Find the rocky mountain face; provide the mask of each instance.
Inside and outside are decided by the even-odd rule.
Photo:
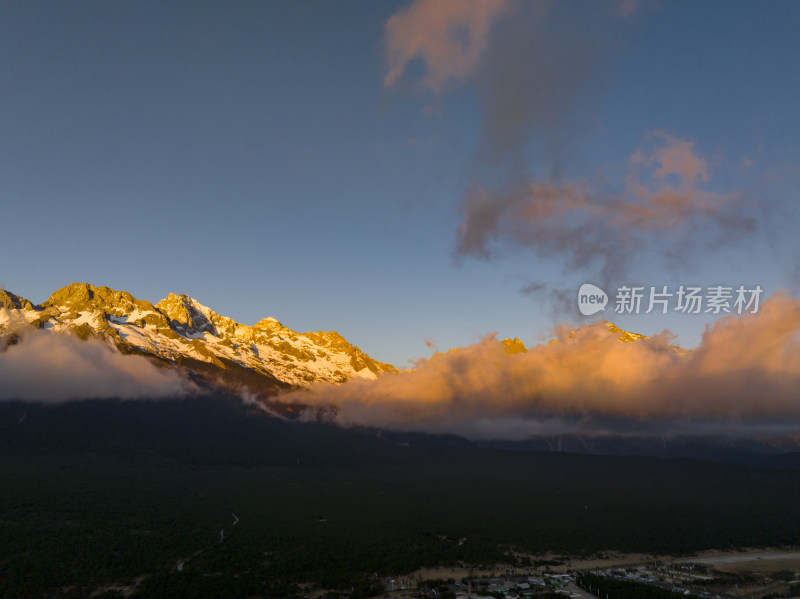
[[[56,291],[40,305],[0,289],[0,336],[27,326],[58,333],[72,333],[84,338],[92,336],[103,340],[123,352],[145,354],[169,364],[180,364],[213,380],[225,378],[268,390],[307,385],[316,382],[340,383],[355,377],[375,378],[385,373],[396,372],[394,366],[374,360],[334,331],[299,333],[285,327],[274,318],[264,318],[251,327],[216,313],[187,295],[170,294],[155,305],[136,298],[127,292],[81,283],[74,283]]]
[[[41,306],[5,290],[0,290],[0,338],[5,337],[7,344],[18,329],[29,328],[101,339],[121,352],[143,354],[163,365],[179,365],[214,384],[240,391],[245,388],[256,393],[270,393],[320,382],[341,383],[356,377],[373,378],[398,371],[394,366],[376,361],[334,331],[297,333],[270,316],[249,327],[219,314],[186,295],[171,294],[155,304],[136,298],[127,292],[81,283],[74,283],[55,291]],[[635,342],[648,337],[624,331],[606,321],[607,330],[621,342]],[[500,341],[508,354],[524,353],[528,350],[518,338]],[[464,348],[455,348],[446,353],[458,352]],[[445,354],[436,354],[430,359],[435,359]]]

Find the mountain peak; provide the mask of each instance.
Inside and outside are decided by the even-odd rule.
[[[237,388],[245,384],[252,389],[272,390],[289,385],[304,385],[318,381],[342,382],[355,376],[371,378],[395,370],[393,366],[375,361],[337,333],[298,333],[285,327],[274,317],[265,318],[252,327],[240,324],[213,311],[188,295],[171,293],[155,305],[136,298],[128,292],[76,282],[56,290],[40,307],[10,292],[0,290],[0,333],[7,333],[18,325],[40,328],[55,334],[72,333],[84,338],[92,336],[126,353],[140,353],[173,366],[184,366],[214,381]]]
[[[90,301],[94,298],[94,294],[97,288],[90,284],[74,282],[54,291],[45,303],[47,305],[54,305],[56,304],[63,305],[75,303],[84,303]]]
[[[270,317],[263,318],[256,323],[253,327],[254,328],[270,330],[279,330],[285,328],[276,318],[270,316]]]
[[[26,299],[16,295],[4,289],[0,289],[0,307],[16,310],[33,310],[34,308],[33,303]]]
[[[104,286],[99,287],[86,283],[80,283],[76,282],[56,290],[42,305],[50,313],[59,313],[76,314],[83,311],[97,311],[102,312],[111,311],[115,313],[129,312],[134,310],[153,311],[154,307],[150,302],[139,300],[127,291],[120,291]]]
[[[605,327],[610,334],[617,336],[617,341],[624,343],[629,343],[649,339],[648,336],[623,330],[612,323],[607,321],[600,322],[582,326],[577,329],[569,330],[569,338],[572,339],[577,335],[579,331],[591,328],[595,328],[601,324]],[[549,340],[548,344],[554,344],[560,341],[556,338]]]
[[[174,293],[170,293],[158,304],[164,303],[177,304],[181,304],[185,306],[190,306],[204,313],[210,313],[214,311],[202,304],[187,294],[182,293],[178,294]]]
[[[647,336],[636,333],[632,333],[621,329],[612,323],[607,321],[603,321],[610,333],[619,334],[618,339],[620,342],[627,343],[633,342],[644,339],[648,339]]]
[[[514,339],[505,339],[500,342],[504,347],[506,352],[511,355],[521,353],[526,353],[527,349],[522,341],[515,337]]]
[[[170,293],[166,298],[157,303],[156,307],[169,318],[174,329],[184,335],[199,334],[207,332],[217,337],[221,336],[214,322],[224,319],[207,307],[185,294],[178,294]]]

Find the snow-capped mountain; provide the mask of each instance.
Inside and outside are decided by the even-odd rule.
[[[164,365],[179,365],[209,381],[239,390],[244,387],[253,392],[269,394],[292,387],[301,387],[317,382],[341,383],[358,376],[373,379],[383,374],[398,372],[394,366],[376,361],[334,331],[298,333],[284,326],[274,318],[268,316],[250,327],[220,315],[188,296],[172,294],[155,304],[136,298],[127,292],[81,283],[74,283],[56,291],[40,306],[5,290],[0,290],[0,339],[21,328],[36,328],[57,334],[66,333],[101,339],[120,352],[144,354]],[[621,342],[635,342],[648,337],[624,331],[606,321],[607,330]],[[518,338],[501,341],[508,354],[524,353],[528,350]],[[457,352],[464,348],[455,348],[446,353]],[[436,354],[431,359],[444,355]]]
[[[156,304],[137,299],[127,292],[81,283],[74,283],[54,292],[48,300],[39,305],[0,289],[0,335],[27,326],[58,333],[73,333],[83,337],[93,336],[103,340],[122,352],[146,354],[169,363],[178,363],[213,380],[228,379],[265,389],[307,385],[314,382],[343,382],[354,377],[375,378],[387,372],[397,372],[392,365],[375,361],[334,331],[299,333],[285,327],[274,318],[264,318],[251,327],[220,315],[188,296],[171,294]]]

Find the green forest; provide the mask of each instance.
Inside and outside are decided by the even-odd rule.
[[[800,541],[800,478],[796,473],[689,461],[512,452],[468,447],[453,439],[418,438],[400,443],[377,431],[350,431],[323,424],[302,424],[238,413],[218,403],[187,405],[87,404],[68,408],[27,408],[27,430],[7,424],[0,429],[0,597],[86,596],[104,585],[135,584],[141,597],[304,597],[311,588],[354,599],[377,594],[382,576],[405,574],[423,566],[465,564],[478,566],[507,562],[529,567],[530,558],[510,557],[512,550],[532,556],[552,551],[575,557],[605,550],[684,554],[707,548],[796,544]]]

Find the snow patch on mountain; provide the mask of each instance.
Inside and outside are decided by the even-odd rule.
[[[185,294],[170,294],[155,305],[136,298],[127,292],[84,284],[74,283],[55,292],[41,307],[6,291],[0,291],[0,335],[20,326],[31,326],[57,333],[73,333],[83,337],[96,337],[123,351],[136,351],[152,355],[172,363],[189,359],[208,364],[224,372],[234,365],[292,386],[303,386],[317,382],[343,382],[354,377],[375,378],[387,372],[396,372],[395,367],[374,360],[334,331],[299,333],[284,326],[274,317],[266,317],[251,327],[219,314]]]

